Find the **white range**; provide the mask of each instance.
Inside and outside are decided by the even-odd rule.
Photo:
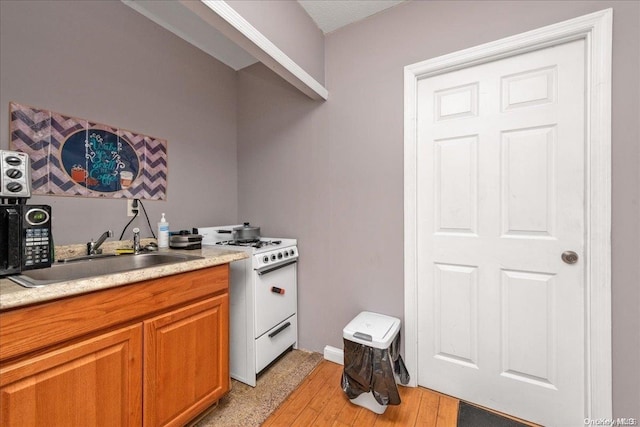
[[[198,227],[198,234],[203,236],[202,245],[214,245],[230,249],[247,251],[251,257],[230,263],[230,373],[232,378],[255,387],[257,375],[280,355],[291,347],[297,348],[297,270],[298,252],[296,239],[264,238],[248,242],[231,241],[229,231],[242,225],[212,227]]]

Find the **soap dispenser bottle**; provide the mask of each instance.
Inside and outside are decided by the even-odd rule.
[[[158,222],[158,248],[169,248],[169,224],[166,220],[164,212],[162,215],[160,222]]]

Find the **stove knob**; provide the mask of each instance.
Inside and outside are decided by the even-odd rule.
[[[295,252],[292,248],[290,251],[290,255],[293,256],[295,255]]]
[[[263,258],[263,263],[268,263],[269,259],[269,257],[265,255]]]
[[[284,256],[285,258],[289,256],[289,253],[286,249],[284,252]]]
[[[278,259],[282,259],[283,257],[282,251],[281,253],[280,251],[277,255]]]
[[[276,260],[276,255],[274,254],[271,255],[271,260],[274,261]]]

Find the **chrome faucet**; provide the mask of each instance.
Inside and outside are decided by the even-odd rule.
[[[134,254],[139,254],[141,250],[140,241],[140,229],[136,227],[136,228],[133,229],[134,236],[133,234],[133,248]]]
[[[108,237],[112,237],[113,233],[110,229],[101,235],[95,243],[92,238],[91,241],[87,243],[87,255],[93,255],[102,253],[102,249],[100,247]]]

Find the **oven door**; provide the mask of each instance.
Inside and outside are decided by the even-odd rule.
[[[255,328],[256,334],[255,338],[259,337],[285,319],[296,313],[297,301],[296,281],[297,279],[297,261],[292,261],[277,266],[255,271],[255,307],[256,305]]]

